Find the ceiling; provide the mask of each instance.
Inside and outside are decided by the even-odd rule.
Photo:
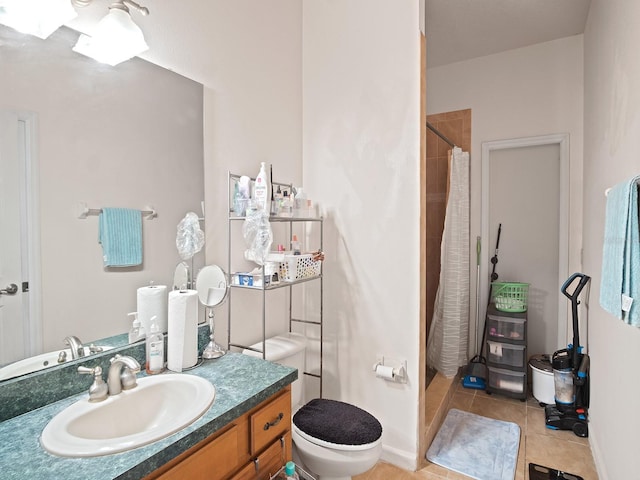
[[[587,18],[591,0],[425,0],[427,51],[427,67],[431,68],[544,42],[583,33]]]
[[[591,0],[424,0],[426,13],[427,65],[430,68],[583,33]],[[249,28],[273,35],[268,23],[260,20],[274,14],[268,3],[251,0],[183,0],[176,2],[139,0],[152,11],[147,18],[132,10],[132,18],[142,29],[151,48],[140,57],[206,85],[214,85],[220,60],[220,52],[210,46],[245,41],[242,28]],[[78,9],[79,16],[67,25],[86,34],[107,12],[108,0],[95,0],[87,7]],[[291,13],[293,22],[296,15],[301,15],[299,10]],[[229,8],[227,3],[232,1],[235,7]]]

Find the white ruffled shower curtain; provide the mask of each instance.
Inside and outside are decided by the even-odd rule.
[[[449,171],[449,189],[441,248],[441,265],[438,289],[434,306],[434,312],[427,341],[427,365],[436,369],[446,377],[453,377],[457,372],[459,367],[467,364],[467,353],[469,322],[469,290],[470,286],[469,271],[469,154],[456,147],[452,150]]]

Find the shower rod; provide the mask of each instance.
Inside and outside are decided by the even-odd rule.
[[[426,124],[427,128],[428,128],[445,142],[453,148],[456,147],[456,144],[450,140],[436,129],[434,126],[427,121]]]

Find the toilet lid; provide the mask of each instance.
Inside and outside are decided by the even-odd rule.
[[[382,426],[378,420],[367,412],[353,405],[338,401],[326,399],[314,399],[299,409],[293,417],[293,422],[298,429],[309,436],[334,444],[347,445],[363,445],[375,442],[382,436]]]

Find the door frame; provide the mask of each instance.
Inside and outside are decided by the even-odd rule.
[[[484,244],[490,237],[488,221],[489,216],[490,170],[490,157],[492,151],[546,145],[558,145],[560,154],[559,203],[559,229],[558,250],[559,254],[558,277],[559,286],[568,278],[569,258],[569,207],[570,203],[569,152],[569,134],[565,133],[483,142],[481,166],[482,170],[481,187],[481,233]],[[557,336],[557,348],[563,348],[567,342],[567,312],[566,303],[563,296],[559,294],[557,310],[558,315]],[[482,249],[480,291],[489,292],[489,272],[490,256],[494,251],[491,247]],[[480,302],[481,308],[486,309],[486,302]],[[485,318],[486,311],[482,310],[480,318]]]

